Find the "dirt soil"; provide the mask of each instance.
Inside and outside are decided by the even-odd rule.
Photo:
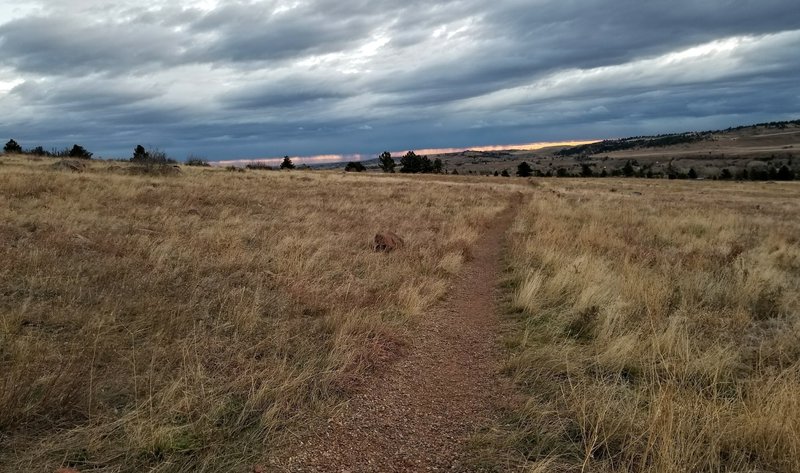
[[[496,305],[496,289],[501,270],[501,256],[506,233],[517,207],[512,204],[486,231],[473,252],[473,260],[465,266],[448,297],[421,320],[418,334],[408,355],[368,382],[327,425],[317,437],[300,442],[290,458],[275,461],[269,468],[277,471],[338,472],[472,471],[475,467],[469,460],[468,440],[472,434],[492,423],[500,405],[508,400],[509,384],[500,377],[500,356],[498,344],[500,321]]]

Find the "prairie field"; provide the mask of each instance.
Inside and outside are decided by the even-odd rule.
[[[52,471],[63,465],[85,471],[245,471],[291,440],[290,435],[337,404],[366,375],[402,353],[410,331],[425,309],[446,294],[449,280],[458,272],[483,227],[507,205],[509,188],[480,182],[370,178],[332,173],[229,172],[225,170],[186,168],[176,176],[127,175],[127,164],[93,163],[81,174],[52,169],[52,160],[1,157],[0,174],[0,471]],[[404,251],[386,254],[372,252],[371,237],[379,230],[391,230],[406,238]]]
[[[125,164],[93,161],[77,167],[54,166],[54,160],[1,156],[0,171],[0,471],[41,472],[68,466],[81,472],[286,471],[272,460],[316,435],[349,398],[418,347],[414,340],[435,340],[471,330],[454,315],[436,326],[443,333],[420,336],[425,319],[441,313],[465,272],[475,275],[473,255],[485,255],[482,236],[503,234],[496,219],[512,222],[505,234],[502,278],[479,279],[497,290],[496,323],[480,324],[498,347],[496,382],[504,398],[495,407],[499,416],[464,442],[475,470],[545,472],[800,472],[800,185],[796,183],[673,181],[662,179],[532,179],[453,176],[364,175],[324,171],[246,171],[184,167],[164,173]],[[370,244],[375,233],[386,229],[405,237],[404,249],[376,254]],[[458,362],[471,363],[469,347],[453,353]]]
[[[505,436],[495,439],[517,450],[527,471],[668,472],[800,472],[800,187],[793,183],[729,183],[628,180],[545,180],[520,213],[510,233],[508,306],[511,327],[505,337],[509,353],[506,369],[521,393],[517,409],[508,413]]]

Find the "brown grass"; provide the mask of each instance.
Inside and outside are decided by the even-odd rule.
[[[383,178],[323,173],[229,173],[222,170],[185,168],[178,176],[129,176],[125,164],[93,163],[81,174],[53,170],[50,162],[4,157],[0,173],[0,373],[0,471],[51,471],[62,465],[93,471],[243,471],[289,441],[289,432],[297,431],[345,396],[352,384],[401,352],[416,318],[444,293],[484,225],[507,204],[507,189],[466,180]],[[393,230],[406,239],[405,249],[387,255],[371,252],[371,237],[379,230]]]
[[[697,182],[582,180],[549,180],[535,193],[512,230],[509,260],[513,327],[508,337],[510,353],[506,368],[524,394],[518,408],[509,414],[509,427],[494,439],[514,449],[517,461],[529,471],[668,472],[767,471],[787,473],[800,471],[800,188],[796,183],[750,184]]]
[[[94,471],[242,471],[265,460],[326,414],[372,371],[403,353],[418,318],[447,291],[451,278],[461,270],[485,224],[507,204],[509,193],[523,190],[529,197],[510,233],[508,287],[509,326],[507,372],[519,386],[520,400],[482,444],[489,463],[536,472],[583,471],[624,472],[800,471],[800,187],[796,184],[547,179],[522,187],[516,179],[344,175],[327,172],[247,172],[186,168],[174,175],[131,175],[128,165],[91,162],[80,174],[52,168],[53,161],[3,156],[0,168],[0,443],[0,471],[52,471],[61,465]],[[407,241],[404,250],[383,255],[371,252],[371,236],[382,230],[395,231]]]

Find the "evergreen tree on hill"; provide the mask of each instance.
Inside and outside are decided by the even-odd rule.
[[[401,166],[400,173],[430,173],[435,172],[435,167],[433,162],[426,156],[418,156],[414,151],[410,151],[400,159]],[[440,169],[441,167],[441,161],[440,163]]]
[[[15,154],[22,153],[22,148],[14,139],[10,139],[5,145],[4,148],[4,152],[8,154]]]
[[[76,144],[69,150],[69,156],[84,159],[90,159],[93,154],[80,145]]]
[[[532,171],[533,171],[530,165],[526,162],[523,162],[518,165],[516,173],[518,177],[529,177],[532,175]]]
[[[280,169],[295,169],[295,166],[289,156],[284,156],[283,160],[280,166]]]
[[[130,161],[133,162],[148,162],[150,159],[149,153],[147,151],[142,145],[136,145],[133,155]]]
[[[380,166],[384,173],[394,173],[396,164],[390,153],[386,151],[379,156]]]

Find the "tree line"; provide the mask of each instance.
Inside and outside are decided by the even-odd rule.
[[[71,147],[66,147],[62,149],[53,148],[50,150],[45,150],[41,145],[30,149],[23,149],[19,143],[11,138],[4,146],[3,150],[5,154],[22,154],[45,157],[68,157],[84,159],[91,159],[93,154],[80,145],[75,144]]]
[[[432,160],[427,156],[418,155],[413,151],[408,151],[405,155],[400,158],[399,169],[400,173],[422,174],[433,173],[444,173],[443,161],[439,157]],[[381,170],[385,173],[394,173],[399,170],[397,168],[397,163],[389,151],[385,151],[378,156],[378,164]],[[345,171],[352,172],[362,172],[367,169],[361,162],[348,162],[345,167]]]
[[[636,160],[627,160],[623,166],[609,171],[604,168],[599,172],[593,169],[593,164],[581,164],[580,171],[576,173],[572,173],[564,167],[559,167],[554,170],[541,171],[533,168],[526,162],[521,163],[518,167],[516,175],[520,177],[582,177],[586,178],[623,177],[680,179],[697,179],[701,177],[694,168],[690,168],[686,171],[678,168],[669,163],[664,171],[654,171],[651,165],[640,166]],[[762,167],[744,168],[733,172],[727,168],[722,168],[718,174],[705,176],[706,179],[717,180],[787,181],[798,179],[798,174],[789,166],[785,164],[778,167],[774,166],[770,164]]]

